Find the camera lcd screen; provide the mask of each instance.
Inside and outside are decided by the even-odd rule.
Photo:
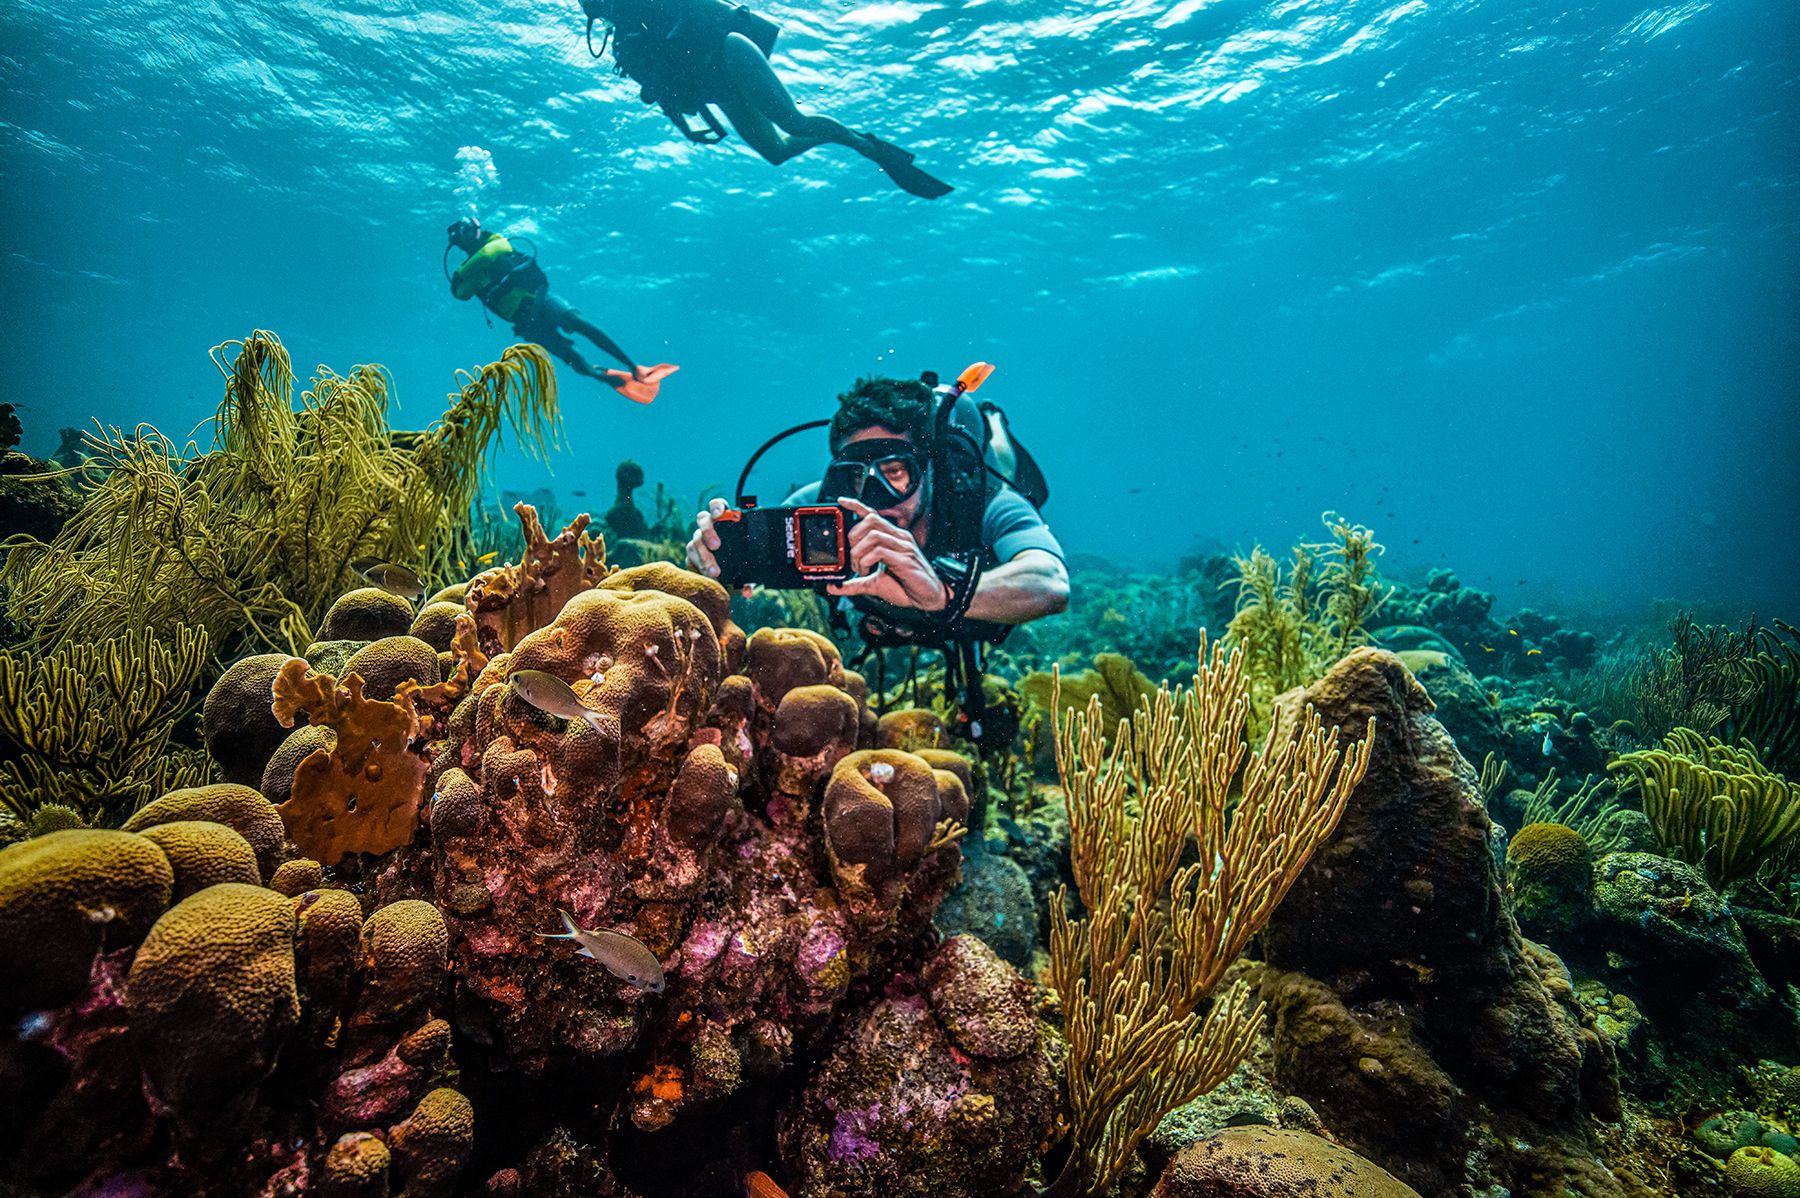
[[[832,568],[842,564],[840,541],[841,518],[836,510],[799,512],[796,516],[798,527],[799,565],[803,568]]]

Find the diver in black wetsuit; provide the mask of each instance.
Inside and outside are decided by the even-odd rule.
[[[726,135],[711,107],[719,108],[741,137],[771,164],[778,165],[823,143],[845,145],[875,163],[902,189],[924,198],[937,199],[953,188],[913,165],[913,154],[870,133],[854,131],[833,118],[801,112],[766,58],[780,30],[772,22],[729,0],[582,0],[591,38],[593,21],[606,22],[618,72],[640,84],[643,102],[658,105],[684,135],[700,144],[715,144]],[[687,124],[688,114],[700,116],[705,127],[697,129]]]

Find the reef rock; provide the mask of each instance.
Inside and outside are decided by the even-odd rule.
[[[1169,1162],[1149,1198],[1419,1198],[1418,1192],[1380,1167],[1343,1147],[1303,1131],[1254,1126],[1227,1128],[1188,1145]]]
[[[1273,1015],[1276,1076],[1283,1087],[1309,1101],[1342,1140],[1426,1194],[1499,1184],[1519,1192],[1523,1178],[1580,1174],[1590,1193],[1619,1192],[1616,1183],[1593,1177],[1590,1117],[1618,1118],[1618,1097],[1611,1054],[1587,1021],[1560,961],[1522,940],[1507,908],[1473,771],[1435,716],[1426,692],[1393,654],[1368,648],[1351,653],[1317,684],[1279,699],[1278,718],[1294,718],[1302,703],[1317,707],[1326,724],[1358,730],[1373,716],[1376,740],[1369,768],[1335,833],[1317,853],[1268,925],[1262,991]]]
[[[781,1147],[800,1195],[840,1194],[844,1198],[968,1198],[1016,1192],[1056,1111],[1057,1084],[1048,1045],[1032,1008],[1032,986],[974,937],[952,936],[927,960],[914,985],[882,999],[845,1028],[782,1124]]]

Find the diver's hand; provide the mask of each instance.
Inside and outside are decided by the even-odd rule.
[[[709,501],[707,509],[696,514],[696,529],[687,545],[686,562],[689,568],[710,578],[719,578],[720,570],[714,553],[720,546],[720,541],[713,522],[728,509],[728,502],[722,498],[715,498]],[[746,584],[740,591],[746,598],[750,596],[752,588]]]
[[[858,576],[828,587],[828,593],[838,596],[868,595],[896,606],[925,611],[941,611],[948,605],[948,591],[923,554],[917,541],[907,532],[856,499],[841,496],[837,503],[861,518],[850,528],[847,539],[851,564]]]

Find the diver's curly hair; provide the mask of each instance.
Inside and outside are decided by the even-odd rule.
[[[934,429],[933,393],[923,382],[879,376],[859,379],[851,388],[838,396],[839,408],[831,421],[830,432],[831,449],[836,453],[852,433],[877,425],[908,434],[919,450],[930,450]]]

